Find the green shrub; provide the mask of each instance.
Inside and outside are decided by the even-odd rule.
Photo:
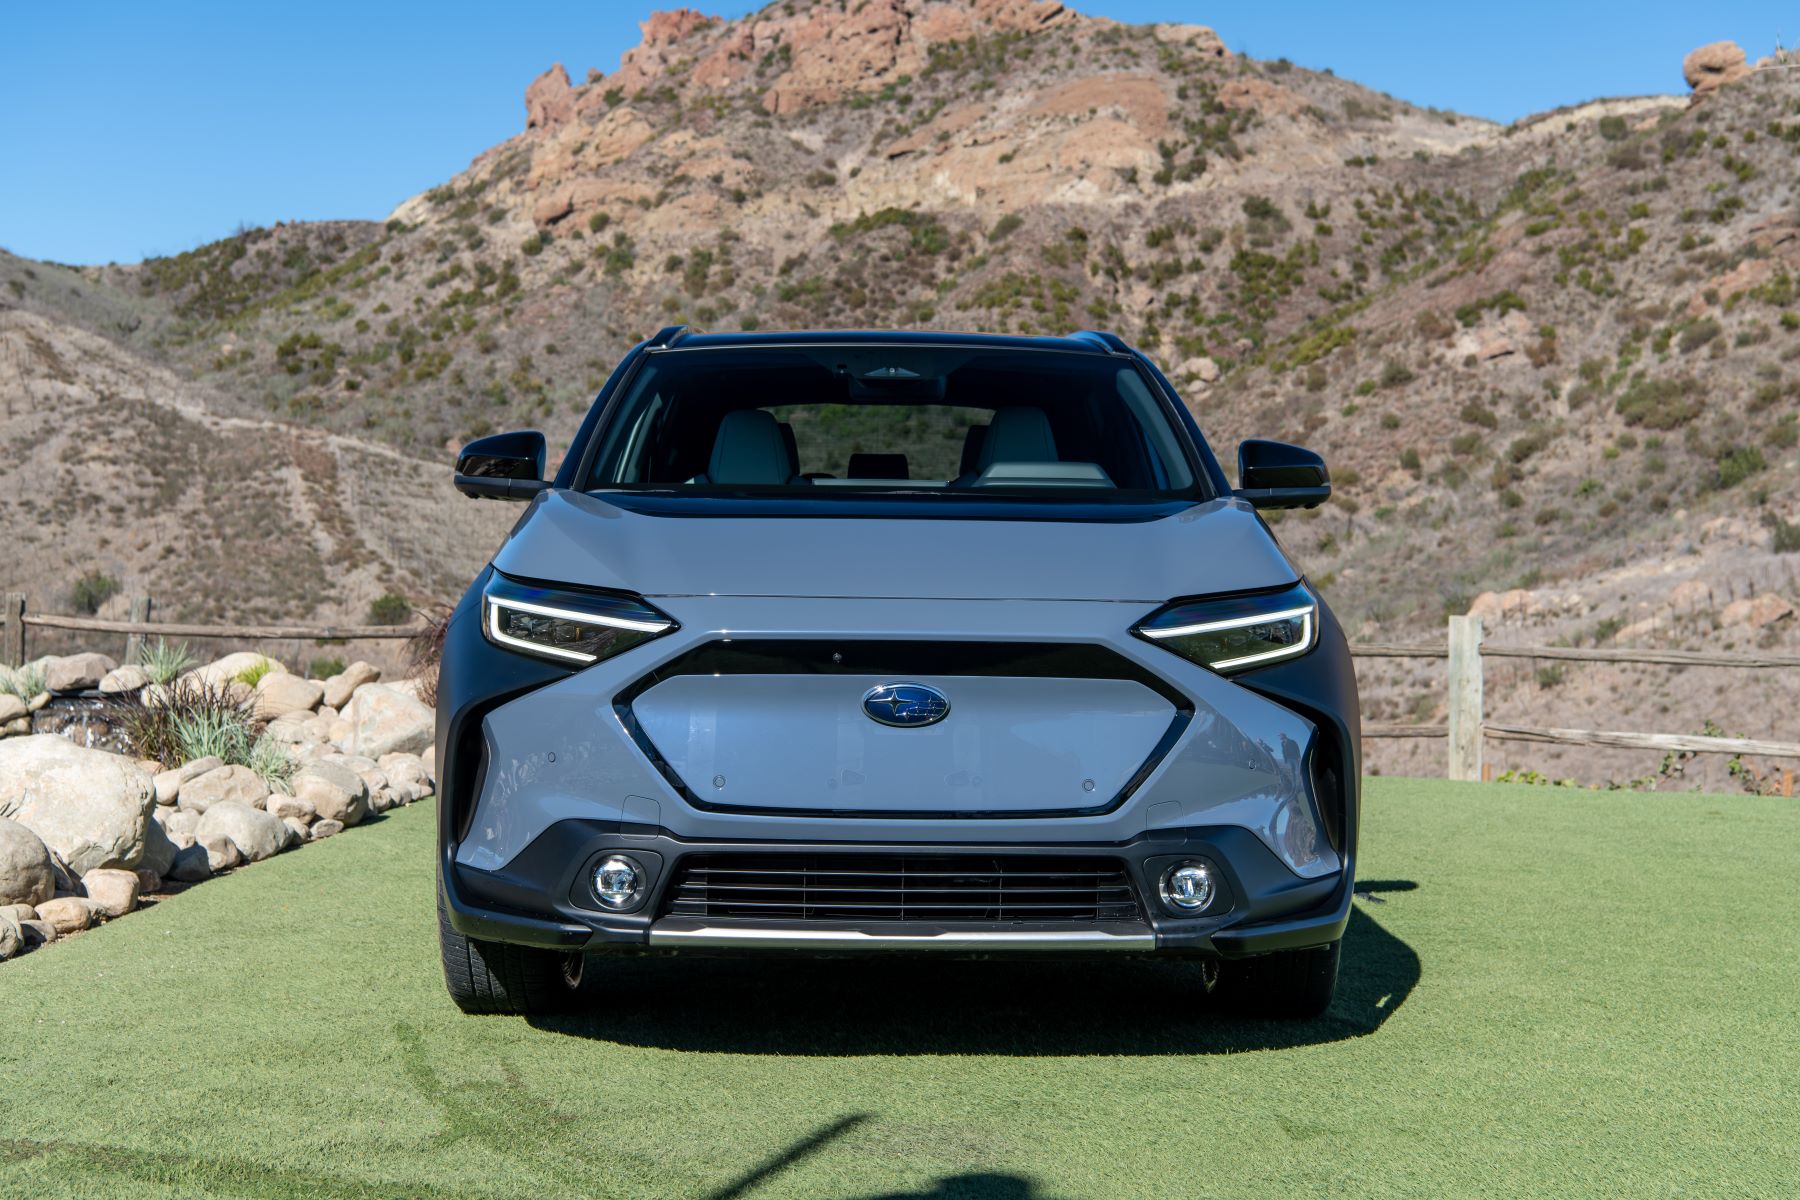
[[[1715,485],[1721,489],[1731,488],[1765,469],[1767,464],[1761,451],[1755,447],[1740,448],[1734,447],[1725,450],[1718,458]]]
[[[106,702],[106,718],[136,755],[172,766],[214,754],[229,763],[244,764],[253,743],[252,730],[254,698],[234,693],[229,683],[215,683],[188,678],[162,688],[153,703],[141,693],[122,694]]]
[[[146,641],[139,644],[137,663],[151,683],[161,685],[169,684],[182,674],[196,665],[196,660],[185,642],[172,644],[160,637],[153,643]]]
[[[1680,378],[1649,379],[1641,374],[1633,380],[1616,402],[1616,411],[1630,424],[1658,430],[1673,429],[1685,424],[1699,415],[1702,406],[1693,394],[1699,389],[1692,379]]]
[[[1462,406],[1459,416],[1466,422],[1478,425],[1490,430],[1497,429],[1499,422],[1497,415],[1488,407],[1475,401],[1469,401]]]
[[[1402,363],[1397,360],[1388,360],[1384,365],[1378,382],[1381,388],[1391,388],[1404,385],[1411,382],[1415,379],[1414,373]]]
[[[1003,240],[1019,229],[1023,224],[1023,218],[1015,213],[1008,213],[1000,218],[989,232],[987,236],[989,242],[998,242]]]
[[[241,670],[232,678],[236,681],[253,688],[258,684],[260,680],[274,670],[274,663],[266,657],[259,657],[255,662]]]
[[[587,222],[589,232],[597,234],[604,230],[610,223],[610,215],[604,212],[597,212],[590,215]]]
[[[1601,118],[1598,123],[1598,130],[1602,138],[1609,141],[1621,141],[1628,135],[1628,128],[1623,116],[1609,115]]]
[[[1771,516],[1772,538],[1772,550],[1776,553],[1791,553],[1800,552],[1800,523],[1790,523],[1777,516]]]
[[[313,658],[307,667],[307,677],[316,680],[323,680],[342,673],[346,667],[346,661],[341,657],[328,657],[323,656]]]
[[[1710,342],[1720,334],[1721,327],[1718,321],[1709,316],[1686,324],[1681,329],[1677,342],[1680,353],[1688,354]]]
[[[405,596],[399,593],[390,591],[371,603],[368,610],[367,623],[374,625],[396,625],[405,624],[410,621],[413,610],[411,604]]]
[[[0,671],[0,694],[10,694],[27,703],[46,690],[47,675],[44,668],[26,666],[7,671]]]
[[[120,586],[117,580],[97,570],[91,570],[76,579],[71,586],[70,599],[79,613],[90,616],[95,614],[106,601],[116,594]]]

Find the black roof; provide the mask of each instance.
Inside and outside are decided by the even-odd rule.
[[[1063,336],[1029,336],[940,331],[855,330],[700,333],[683,326],[669,326],[646,340],[648,349],[701,349],[764,346],[877,344],[942,346],[949,345],[1003,349],[1031,349],[1103,355],[1131,353],[1128,345],[1114,334],[1086,330]]]

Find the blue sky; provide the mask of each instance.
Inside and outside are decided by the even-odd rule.
[[[541,10],[449,0],[401,4],[313,0],[305,6],[207,2],[160,5],[99,0],[9,4],[0,51],[0,245],[18,254],[78,263],[125,261],[187,249],[247,223],[330,218],[380,218],[405,197],[442,181],[523,125],[522,89],[547,64],[561,59],[578,81],[590,65],[611,71],[654,6],[634,0],[582,0]],[[1326,69],[1411,101],[1503,120],[1596,96],[1684,90],[1679,64],[1686,51],[1706,41],[1733,38],[1755,57],[1800,39],[1800,8],[1755,0],[1725,5],[1648,1],[1627,6],[1530,0],[1499,4],[1389,2],[1194,3],[1171,0],[1076,0],[1079,10],[1129,21],[1187,20],[1213,25],[1234,50]],[[731,17],[758,6],[735,0],[696,6]]]

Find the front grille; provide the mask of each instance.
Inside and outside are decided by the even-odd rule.
[[[1118,860],[1053,856],[959,856],[876,854],[733,854],[694,854],[683,859],[666,909],[671,916],[702,918],[877,922],[1114,922],[1138,920],[1139,910],[1132,883]]]

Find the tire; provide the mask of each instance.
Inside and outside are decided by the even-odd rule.
[[[450,925],[442,890],[437,895],[437,911],[442,965],[447,989],[454,1002],[464,1013],[530,1015],[545,1014],[566,1009],[581,993],[585,968],[582,954],[467,938]]]
[[[1333,1002],[1341,954],[1341,940],[1322,947],[1279,952],[1243,959],[1221,961],[1213,995],[1240,1015],[1290,1020],[1312,1019],[1323,1015]]]

